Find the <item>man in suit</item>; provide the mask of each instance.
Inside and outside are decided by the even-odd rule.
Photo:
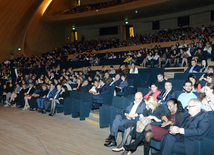
[[[172,98],[176,98],[176,94],[174,90],[172,90],[172,83],[170,81],[166,81],[165,84],[165,90],[162,91],[160,95],[157,96],[158,102],[161,104],[167,104],[167,101]]]
[[[24,106],[24,102],[21,101],[23,100],[25,96],[30,95],[30,96],[34,93],[35,89],[33,86],[34,86],[33,83],[29,83],[29,87],[26,92],[25,94],[24,92],[24,96],[19,96],[19,102],[21,106],[18,108],[23,108]]]
[[[196,73],[200,71],[200,66],[198,66],[196,61],[197,60],[193,59],[191,61],[191,66],[189,66],[185,72],[186,73]]]
[[[42,114],[46,114],[46,112],[50,109],[51,105],[53,99],[58,99],[61,92],[61,84],[57,84],[56,89],[56,90],[53,96],[48,99],[50,100],[44,100],[44,111],[43,109]]]
[[[109,86],[119,86],[119,84],[120,84],[122,80],[120,78],[120,74],[116,74],[115,77],[112,78],[113,81],[111,82]]]
[[[158,73],[157,76],[157,81],[156,82],[158,86],[158,89],[164,89],[165,83],[166,81],[163,76],[163,73]]]
[[[103,95],[109,92],[109,88],[108,84],[105,84],[103,79],[100,79],[99,86],[96,93],[93,93],[93,99],[98,100],[102,100],[103,99]]]
[[[84,80],[83,84],[79,87],[78,91],[85,92],[89,92],[90,88],[91,90],[91,86],[88,81],[88,80]]]
[[[44,101],[47,100],[48,100],[53,97],[56,91],[55,85],[56,84],[52,83],[51,82],[50,87],[48,94],[42,97],[43,98],[38,98],[37,101],[37,105],[39,110],[37,111],[39,112],[43,112],[44,105]]]
[[[170,155],[174,153],[180,153],[190,155],[194,155],[195,151],[194,146],[195,146],[194,142],[197,140],[201,140],[202,139],[209,133],[211,125],[210,120],[209,114],[202,110],[201,109],[202,104],[199,100],[195,99],[189,101],[187,108],[188,110],[188,114],[186,114],[180,126],[171,126],[169,132],[169,134],[164,135],[161,141],[161,154],[164,155]]]
[[[105,144],[104,145],[104,146],[109,147],[113,146],[117,146],[116,140],[119,126],[123,126],[125,124],[129,122],[135,122],[136,117],[143,113],[143,110],[146,108],[145,103],[143,99],[143,96],[141,92],[137,92],[135,95],[135,100],[131,102],[129,106],[124,110],[123,114],[118,114],[116,115],[112,125],[111,132],[111,133],[107,139],[106,138],[106,142],[110,142]]]
[[[109,73],[107,72],[105,72],[104,78],[104,82],[109,85],[112,81],[112,79],[113,78],[109,77]]]

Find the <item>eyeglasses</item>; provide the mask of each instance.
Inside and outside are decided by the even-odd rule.
[[[195,105],[189,106],[189,105],[186,107],[191,108],[197,106]]]

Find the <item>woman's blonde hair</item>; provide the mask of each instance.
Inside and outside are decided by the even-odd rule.
[[[145,100],[146,108],[148,111],[149,109],[149,105],[148,107],[149,104],[153,105],[154,109],[154,110],[160,105],[156,100],[154,97],[150,96]]]

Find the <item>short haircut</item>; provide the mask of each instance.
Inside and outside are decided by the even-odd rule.
[[[157,73],[157,76],[160,75],[164,76],[163,73]]]
[[[122,74],[121,77],[124,76],[125,78],[126,81],[128,79],[126,74]]]
[[[190,60],[193,61],[198,62],[194,59]]]
[[[158,86],[156,82],[152,82],[150,85],[150,87],[153,85],[155,85],[157,88]]]
[[[213,69],[213,66],[210,65],[208,68],[208,70],[211,69]]]
[[[187,80],[185,81],[183,86],[185,86],[186,83],[191,83],[191,86],[193,86],[192,82],[189,80]]]

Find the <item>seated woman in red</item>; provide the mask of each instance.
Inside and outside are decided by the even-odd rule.
[[[201,89],[201,83],[200,85],[199,80],[195,74],[190,74],[188,77],[188,78],[192,83],[194,87],[194,89],[192,89],[192,92],[199,92]]]
[[[134,152],[137,148],[138,146],[143,140],[144,138],[144,155],[149,155],[150,146],[150,142],[152,138],[153,138],[160,141],[164,135],[168,133],[169,131],[170,126],[175,125],[177,125],[181,123],[183,119],[184,115],[184,110],[181,103],[176,99],[172,98],[167,103],[167,104],[169,111],[167,115],[166,116],[162,116],[162,120],[163,122],[160,127],[152,124],[148,124],[143,131],[134,142],[129,145],[124,145],[124,149],[128,151]],[[130,154],[130,153],[131,152],[127,153]]]
[[[150,87],[151,89],[152,90],[148,92],[144,97],[145,100],[146,98],[147,100],[148,96],[152,96],[153,97],[157,100],[157,96],[162,93],[158,90],[158,85],[155,83],[151,83]]]

